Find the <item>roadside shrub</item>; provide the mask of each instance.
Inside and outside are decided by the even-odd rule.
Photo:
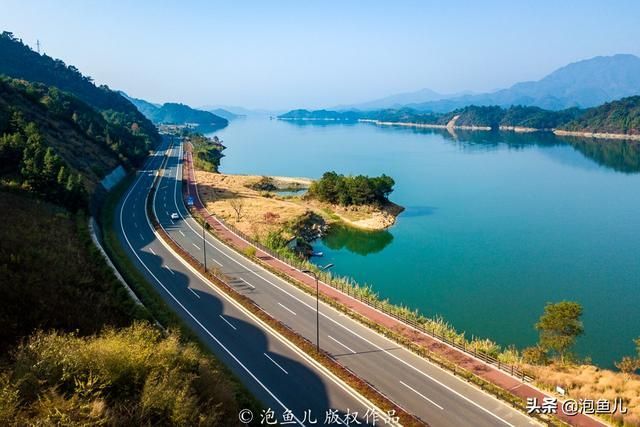
[[[247,246],[244,250],[244,254],[249,257],[252,258],[256,256],[256,248],[253,246]]]
[[[535,365],[547,365],[549,362],[548,353],[543,347],[539,346],[534,346],[525,348],[522,352],[522,358],[524,363]]]
[[[148,323],[137,323],[121,330],[109,329],[97,336],[86,337],[70,334],[37,332],[16,350],[14,363],[9,374],[0,378],[0,424],[37,425],[85,425],[89,424],[128,425],[225,425],[224,420],[235,419],[238,410],[234,387],[194,345],[183,343],[177,333],[171,332],[166,335]]]

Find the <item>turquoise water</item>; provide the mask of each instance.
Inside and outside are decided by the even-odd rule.
[[[632,339],[640,335],[640,147],[634,143],[555,138],[551,135],[524,135],[484,132],[450,134],[445,131],[383,128],[367,124],[300,124],[264,119],[233,120],[229,127],[217,132],[227,147],[221,168],[222,172],[317,177],[329,169],[346,174],[390,175],[397,181],[391,200],[407,208],[390,230],[371,234],[340,228],[313,247],[326,255],[317,262],[335,262],[334,271],[372,285],[381,295],[416,308],[429,315],[440,315],[469,335],[489,337],[502,344],[530,345],[538,339],[533,327],[547,301],[575,300],[584,305],[585,335],[579,339],[577,352],[605,366],[634,350]]]

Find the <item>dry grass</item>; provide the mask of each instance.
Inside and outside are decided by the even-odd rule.
[[[618,423],[631,426],[640,426],[640,375],[629,375],[604,369],[591,365],[582,365],[562,367],[552,365],[543,367],[532,366],[528,368],[534,373],[538,384],[547,389],[552,390],[558,385],[566,389],[570,397],[574,399],[589,399],[593,400],[606,399],[613,402],[616,398],[622,398],[629,412],[625,415],[618,414],[613,418]]]
[[[306,200],[301,197],[281,196],[270,193],[253,190],[249,186],[259,181],[261,177],[248,175],[234,175],[211,173],[197,170],[196,179],[199,184],[200,195],[209,211],[232,223],[245,234],[259,240],[271,231],[279,230],[286,224],[308,212],[312,211],[322,216],[329,222],[341,221],[355,227],[372,230],[387,228],[395,222],[395,218],[403,209],[392,203],[382,209],[370,206],[343,207],[320,202],[316,200]],[[278,186],[284,186],[287,182],[308,185],[311,181],[300,178],[273,177]],[[239,222],[232,206],[234,199],[243,199],[242,213]],[[277,215],[269,219],[264,216],[270,212]]]
[[[261,177],[255,176],[218,174],[200,171],[195,171],[200,195],[208,210],[213,213],[236,226],[241,231],[257,240],[261,240],[268,232],[279,230],[287,223],[305,214],[308,210],[305,206],[282,197],[266,197],[260,192],[247,187],[257,182]],[[239,222],[232,204],[234,199],[242,199],[243,204]],[[271,219],[265,218],[265,214],[270,213],[276,214]]]

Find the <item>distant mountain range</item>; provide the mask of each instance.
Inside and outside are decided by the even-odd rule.
[[[534,106],[550,110],[559,110],[573,107],[588,108],[621,98],[640,94],[640,58],[629,54],[619,54],[611,56],[600,56],[572,63],[553,72],[540,80],[517,83],[509,88],[482,94],[443,95],[426,88],[416,92],[400,94],[364,103],[335,108],[341,110],[355,109],[360,110],[371,110],[407,107],[418,111],[447,112],[470,105],[486,106],[495,105],[507,108],[513,105]]]
[[[228,125],[228,119],[215,114],[209,111],[198,110],[184,104],[178,103],[167,103],[160,105],[156,104],[137,98],[131,97],[123,92],[119,92],[132,102],[141,113],[145,115],[148,119],[157,124],[193,124],[208,128],[220,128]],[[230,115],[234,115],[232,113],[224,112]]]
[[[216,111],[226,111],[237,116],[238,118],[242,117],[275,116],[285,112],[281,110],[251,109],[233,105],[204,105],[204,106],[197,107],[202,110],[209,111],[216,113]]]
[[[365,111],[394,108],[399,108],[411,104],[416,104],[440,100],[454,98],[473,94],[470,91],[452,94],[442,94],[430,89],[425,88],[420,90],[412,92],[407,92],[393,95],[357,104],[335,106],[331,110],[358,110]]]

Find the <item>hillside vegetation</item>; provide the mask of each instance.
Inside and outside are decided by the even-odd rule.
[[[0,425],[236,425],[238,407],[256,407],[248,393],[219,362],[176,333],[164,331],[146,321],[151,319],[146,309],[134,304],[89,238],[85,209],[101,178],[119,164],[133,168],[141,164],[159,136],[154,126],[126,99],[105,87],[97,87],[73,67],[32,51],[9,33],[0,34],[0,41],[0,89],[0,210],[3,214],[0,235]]]
[[[481,106],[471,105],[445,113],[423,112],[408,108],[392,109],[364,112],[353,111],[349,112],[341,112],[325,110],[310,111],[306,110],[293,110],[278,117],[285,120],[372,120],[393,123],[408,123],[441,126],[445,126],[456,116],[455,126],[486,127],[496,130],[502,127],[517,127],[538,130],[549,130],[558,129],[594,133],[605,133],[635,135],[640,134],[640,96],[633,96],[584,110],[576,107],[558,111],[546,110],[538,107],[517,105],[506,108],[495,106]]]
[[[62,91],[68,92],[100,112],[110,127],[110,131],[119,127],[121,131],[117,138],[124,145],[133,147],[141,144],[137,141],[140,136],[146,149],[159,140],[159,136],[154,125],[137,110],[134,105],[117,92],[111,90],[106,86],[96,86],[90,77],[83,76],[78,69],[71,65],[67,66],[63,61],[49,57],[45,54],[41,55],[32,50],[9,32],[3,32],[0,36],[0,73],[7,76],[56,87]],[[141,160],[137,158],[131,160]]]
[[[77,331],[83,335],[97,333],[104,325],[125,326],[140,315],[90,242],[84,217],[73,215],[59,207],[24,194],[0,191],[0,211],[5,213],[0,231],[0,321],[0,353],[5,354],[6,350],[36,329],[54,329],[62,331]]]
[[[640,96],[634,96],[611,102],[598,107],[587,110],[585,113],[561,127],[567,130],[585,132],[612,133],[636,135],[640,134]]]
[[[194,345],[183,343],[176,332],[165,335],[147,323],[138,323],[123,329],[107,328],[96,336],[82,337],[75,334],[63,334],[55,332],[37,332],[16,350],[14,359],[7,370],[0,375],[0,425],[141,425],[220,426],[237,425],[237,414],[240,407],[235,397],[233,384],[226,380],[214,362],[203,355]]]
[[[141,113],[145,115],[148,119],[157,124],[193,124],[207,128],[220,128],[228,125],[228,119],[220,116],[212,112],[195,109],[187,105],[178,103],[166,103],[162,105],[157,105],[141,99],[131,97],[121,92],[122,94],[136,106]]]
[[[90,193],[103,176],[119,164],[131,167],[142,160],[147,154],[147,144],[142,136],[130,135],[123,128],[110,125],[102,115],[75,97],[56,88],[0,77],[0,180],[26,186],[42,194],[38,187],[70,208],[78,207],[57,198],[59,191],[50,192],[49,184],[73,187],[80,182]],[[44,162],[48,152],[48,157],[55,156],[55,169],[45,167]]]

